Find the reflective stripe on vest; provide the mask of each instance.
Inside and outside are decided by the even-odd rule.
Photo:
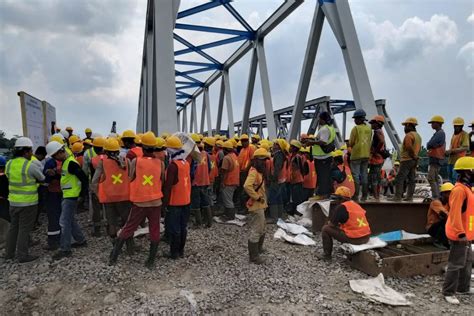
[[[170,195],[169,206],[185,206],[191,204],[191,192],[190,169],[190,164],[185,160],[173,160],[172,162],[177,166],[178,172],[178,182],[172,186]]]
[[[340,228],[343,230],[347,237],[352,238],[359,238],[370,235],[371,231],[366,217],[366,212],[360,205],[353,201],[347,201],[341,204],[345,206],[348,213],[348,219],[346,223],[340,225]]]
[[[75,198],[79,197],[81,190],[81,182],[77,176],[72,174],[68,172],[68,167],[71,161],[78,163],[73,156],[69,156],[64,162],[62,166],[62,170],[60,183],[61,185],[61,189],[63,193],[63,198]]]
[[[106,157],[102,159],[103,169],[103,173],[101,177],[101,180],[98,185],[98,198],[100,203],[107,203],[127,201],[130,199],[130,184],[128,174],[128,165],[127,163],[125,169],[122,169],[115,160]]]
[[[455,186],[451,192],[449,204],[449,212],[447,221],[445,227],[446,236],[450,240],[456,241],[459,240],[459,232],[455,230],[452,226],[452,216],[458,216],[457,212],[461,212],[461,216],[462,226],[467,240],[472,241],[474,240],[474,193],[465,185],[457,182]],[[452,206],[452,198],[459,194],[453,194],[454,192],[460,190],[464,191],[465,202],[466,208],[464,212],[458,209],[454,209]]]
[[[233,163],[233,169],[225,173],[224,178],[224,182],[223,180],[224,185],[231,186],[238,186],[240,183],[240,169],[238,159],[235,153],[233,152],[228,154],[231,159]]]
[[[316,145],[312,146],[311,152],[313,156],[326,156],[331,154],[329,153],[325,153],[322,149],[320,145]],[[336,135],[336,132],[333,126],[329,125],[325,125],[329,130],[330,134],[329,139],[327,144],[328,144],[332,143],[335,139]]]
[[[143,202],[149,202],[163,198],[161,177],[162,170],[161,172],[162,161],[153,157],[136,157],[135,174],[135,179],[130,182],[130,201],[138,203]]]
[[[37,184],[35,179],[31,178],[28,174],[28,171],[31,165],[32,161],[26,159],[22,157],[18,157],[9,161],[6,165],[6,169],[5,173],[8,179],[9,183],[9,193],[8,200],[13,203],[23,203],[26,205],[30,205],[38,202]]]

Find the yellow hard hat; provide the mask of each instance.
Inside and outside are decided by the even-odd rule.
[[[198,134],[199,139],[202,140],[204,137],[202,134]]]
[[[73,128],[69,126],[64,129],[67,131],[73,131]]]
[[[275,142],[279,145],[280,149],[287,152],[289,148],[289,146],[285,139],[284,139],[278,138],[280,139],[276,139]]]
[[[225,141],[222,146],[223,148],[228,149],[233,149],[234,147],[234,145],[232,141],[230,140],[226,141]]]
[[[452,183],[448,182],[444,183],[440,186],[440,192],[444,192],[451,191],[454,187],[454,185]]]
[[[234,138],[231,138],[229,141],[232,143],[233,147],[236,147],[238,142],[239,141]]]
[[[75,143],[80,141],[80,139],[77,135],[74,135],[70,136],[68,140],[69,140],[69,144],[71,145]]]
[[[156,138],[155,134],[151,131],[147,131],[141,138],[141,141],[142,145],[150,147],[155,147],[156,145]]]
[[[243,140],[249,140],[249,136],[246,134],[242,134],[240,137],[241,142]]]
[[[164,145],[165,147],[166,141],[166,140],[161,137],[156,137],[156,148],[163,148]]]
[[[51,135],[50,141],[55,141],[63,145],[64,145],[64,141],[62,137],[58,135],[53,135],[52,137]]]
[[[344,154],[342,150],[336,150],[332,152],[332,156],[335,157],[342,157]]]
[[[235,146],[238,147],[242,147],[242,142],[240,141],[238,141]]]
[[[86,128],[85,131],[85,133],[92,133],[92,132],[91,128]]]
[[[464,119],[460,117],[457,117],[453,119],[453,125],[456,126],[463,126],[465,122],[464,123]]]
[[[344,186],[339,186],[336,190],[334,194],[340,196],[348,198],[351,198],[352,195],[350,189]]]
[[[85,139],[83,143],[87,144],[92,146],[92,140],[90,139]]]
[[[108,151],[115,152],[120,150],[120,148],[118,140],[114,138],[108,138],[105,143],[104,148],[105,151]]]
[[[101,137],[97,137],[95,138],[94,139],[92,144],[94,147],[98,147],[103,148],[105,146],[105,142],[106,142],[105,138]]]
[[[251,136],[253,137],[251,138],[254,138],[258,140],[262,139],[260,137],[260,135],[256,134],[255,134]]]
[[[133,140],[136,136],[135,132],[131,130],[125,130],[122,134],[122,138],[133,138]]]
[[[399,161],[395,161],[394,164],[395,166],[399,166],[400,164],[400,162]]]
[[[76,154],[82,152],[84,148],[83,144],[80,142],[75,142],[71,147],[72,152]]]
[[[218,147],[223,147],[224,143],[225,142],[221,140],[217,140],[215,146]]]
[[[141,144],[141,140],[142,134],[137,134],[134,139],[134,143],[138,145],[139,144]]]
[[[466,156],[464,157],[460,157],[456,162],[454,166],[454,170],[474,170],[474,157],[470,157]]]
[[[260,148],[263,148],[267,150],[267,151],[269,150],[271,146],[270,146],[269,142],[261,142],[260,144]]]
[[[209,146],[214,147],[216,143],[216,141],[214,137],[205,137],[203,140],[203,142]]]
[[[435,117],[434,115],[428,123],[434,123],[432,122],[440,123],[444,123],[444,119],[443,117],[439,115],[435,115]]]
[[[310,147],[301,147],[300,152],[305,153],[310,153]]]
[[[299,149],[303,146],[302,145],[301,142],[295,139],[294,139],[290,141],[290,145],[295,147]]]
[[[183,145],[181,141],[178,137],[174,136],[170,136],[166,138],[166,147],[168,148],[177,149],[181,149]]]
[[[161,135],[162,138],[166,140],[169,136],[171,136],[169,133],[165,132],[164,131]]]
[[[315,139],[315,135],[314,134],[310,134],[306,137],[309,139]]]
[[[192,135],[191,133],[191,138],[194,142],[198,143],[201,142],[201,139],[198,134],[193,133]]]
[[[253,158],[260,158],[258,159],[265,158],[270,158],[270,153],[264,148],[260,148],[256,150],[255,151],[253,154]]]
[[[347,150],[347,146],[348,145],[344,144],[338,149],[342,150],[340,151]]]
[[[411,117],[407,118],[403,123],[402,121],[402,125],[412,124],[416,126],[417,125],[418,125],[417,119],[413,117]]]

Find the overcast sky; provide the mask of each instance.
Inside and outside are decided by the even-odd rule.
[[[0,128],[10,135],[22,133],[19,100],[17,92],[22,90],[55,106],[60,128],[71,124],[82,136],[84,128],[89,127],[102,134],[108,133],[113,120],[117,121],[119,131],[136,126],[136,120],[146,6],[146,0],[95,0],[85,1],[43,0],[30,1],[0,0]],[[408,116],[416,116],[420,122],[420,130],[425,142],[432,132],[426,123],[433,114],[441,114],[450,123],[455,116],[462,116],[467,121],[474,120],[474,1],[470,0],[351,0],[350,4],[375,99],[387,99],[389,113],[402,133],[400,122]],[[272,96],[275,109],[293,104],[316,0],[308,0],[265,39]],[[328,24],[325,24],[308,99],[326,95],[336,99],[352,99],[342,55]],[[233,4],[255,29],[281,4],[283,0],[237,0]],[[250,56],[246,56],[230,70],[235,121],[241,120]],[[239,28],[238,23],[221,7],[182,21],[204,25]],[[264,113],[258,74],[252,108],[252,115]],[[215,36],[180,32],[183,37],[198,44],[217,40]],[[223,61],[238,44],[222,49],[210,49],[208,53]],[[210,87],[212,117],[215,122],[219,84]],[[181,10],[204,1],[182,0]],[[450,135],[453,129],[449,123],[445,128]],[[228,122],[224,112],[223,127]],[[198,98],[198,113],[202,101]]]

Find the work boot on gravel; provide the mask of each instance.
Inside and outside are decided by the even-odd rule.
[[[332,256],[330,255],[328,255],[324,253],[317,253],[316,256],[318,260],[325,261],[330,261],[332,260]]]
[[[26,256],[18,259],[19,263],[25,263],[33,261],[38,259],[39,258],[38,256],[28,255]]]
[[[202,209],[202,213],[204,220],[204,224],[206,228],[210,228],[212,226],[213,216],[211,207],[205,207]]]
[[[134,237],[130,237],[130,238],[126,240],[126,250],[128,255],[132,255],[136,252],[138,252],[140,251],[140,247],[137,245],[136,244],[133,238]]]
[[[110,254],[109,259],[109,266],[114,265],[117,261],[118,257],[125,242],[125,240],[118,238],[117,238],[115,242],[114,246]]]
[[[65,251],[59,250],[57,253],[52,256],[53,261],[54,260],[59,260],[68,257],[72,255],[72,252],[70,251]]]
[[[155,266],[155,262],[158,249],[158,242],[151,242],[150,245],[149,255],[145,263],[145,266],[150,269],[154,268]]]
[[[258,247],[259,254],[262,254],[267,252],[266,249],[263,248],[264,238],[265,240],[265,234],[263,234],[260,238],[259,240]]]
[[[248,240],[249,257],[249,261],[258,265],[264,264],[265,263],[265,259],[259,256],[259,243],[253,243],[249,241]]]

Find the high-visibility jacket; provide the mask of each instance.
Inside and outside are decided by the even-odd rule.
[[[342,183],[338,183],[335,181],[333,186],[335,191],[338,187],[343,186],[347,187],[350,191],[352,196],[354,195],[355,191],[355,187],[354,180],[352,175],[351,170],[348,164],[344,164],[342,165],[338,165],[338,167],[341,172],[344,170],[346,174],[346,177]]]
[[[405,135],[402,145],[400,159],[402,161],[410,160],[414,158],[408,155],[408,152],[407,147],[409,146],[413,147],[413,150],[415,154],[415,158],[417,158],[419,153],[421,149],[421,141],[422,143],[421,136],[415,131],[411,131]]]
[[[77,163],[76,159],[72,156],[70,156],[62,163],[62,171],[60,183],[61,185],[61,189],[63,193],[63,198],[75,198],[79,197],[81,190],[81,182],[77,176],[69,173],[68,168],[70,163],[73,162]]]
[[[457,149],[464,146],[469,147],[469,135],[463,130],[458,134],[454,134],[451,139],[450,148],[451,150],[456,149]],[[449,164],[454,164],[457,160],[458,158],[463,157],[465,156],[467,151],[466,150],[457,153],[453,153],[449,156],[448,161]]]
[[[166,151],[163,150],[163,151],[154,152],[155,159],[156,158],[157,158],[164,162],[165,162],[166,158]]]
[[[296,153],[291,155],[290,160],[290,169],[289,167],[290,174],[290,183],[293,184],[302,183],[303,181],[303,176],[301,172],[301,170],[302,158],[300,154]]]
[[[97,155],[93,147],[92,147],[88,149],[87,148],[85,155],[87,155],[90,159],[91,161],[96,155],[97,157]]]
[[[218,158],[216,153],[212,153],[211,155],[210,153],[211,167],[210,173],[209,180],[210,178],[210,183],[214,183],[215,179],[218,175],[218,162],[217,160]]]
[[[372,130],[370,126],[366,124],[361,124],[353,127],[350,137],[351,153],[350,159],[353,160],[369,158],[370,154],[371,141],[372,137]]]
[[[121,168],[116,161],[107,157],[104,157],[100,160],[102,161],[103,171],[101,178],[98,184],[98,198],[100,203],[107,203],[127,201],[130,199],[130,183],[128,175],[128,164],[126,163],[125,169]]]
[[[8,179],[9,187],[9,191],[8,200],[16,205],[21,206],[22,204],[26,205],[34,205],[38,203],[38,199],[37,184],[36,180],[28,175],[28,171],[31,165],[32,161],[19,156],[7,162],[5,172]]]
[[[322,149],[320,145],[313,145],[311,149],[311,152],[312,156],[326,156],[331,154],[329,153],[325,153]],[[327,144],[334,142],[336,136],[336,132],[333,126],[329,125],[324,125],[329,129],[330,135]]]
[[[360,205],[355,202],[350,200],[342,203],[345,207],[348,213],[348,219],[346,223],[340,225],[340,227],[349,238],[359,238],[367,236],[371,234],[370,227],[366,217],[366,212]]]
[[[194,175],[194,177],[192,185],[195,186],[206,186],[210,185],[210,180],[209,159],[210,159],[209,155],[206,151],[202,150],[200,153],[201,157],[201,161],[197,164]]]
[[[228,154],[232,160],[233,164],[234,164],[232,170],[228,171],[224,174],[223,184],[227,186],[238,186],[240,183],[240,171],[238,158],[234,152]]]
[[[72,151],[68,146],[64,146],[64,148],[68,156],[74,156],[73,152]]]
[[[137,157],[135,160],[135,178],[130,183],[130,201],[139,203],[142,202],[148,202],[157,200],[163,197],[162,188],[162,183],[161,179],[162,171],[161,172],[162,161],[153,157]]]
[[[104,159],[107,156],[104,154],[101,154],[97,155],[91,159],[91,163],[93,168],[95,169],[93,170],[97,169],[97,167],[99,163],[99,161]]]
[[[256,150],[250,146],[249,147],[241,149],[238,158],[238,160],[240,168],[241,171],[245,171],[248,170],[253,153]]]
[[[132,151],[136,156],[137,157],[143,157],[143,151],[141,147],[136,146],[136,147],[131,148],[130,151]]]
[[[303,188],[311,189],[315,189],[316,187],[317,177],[314,162],[307,160],[306,162],[308,165],[309,172],[304,177],[303,184]]]
[[[464,234],[469,241],[474,240],[474,194],[469,187],[459,182],[457,182],[451,192],[449,199],[449,213],[445,228],[446,235],[448,239],[455,241],[459,240],[459,235]]]
[[[185,160],[174,160],[171,162],[176,164],[178,171],[178,182],[172,186],[171,191],[169,203],[170,206],[185,206],[191,204],[191,192],[190,169],[190,164]]]

